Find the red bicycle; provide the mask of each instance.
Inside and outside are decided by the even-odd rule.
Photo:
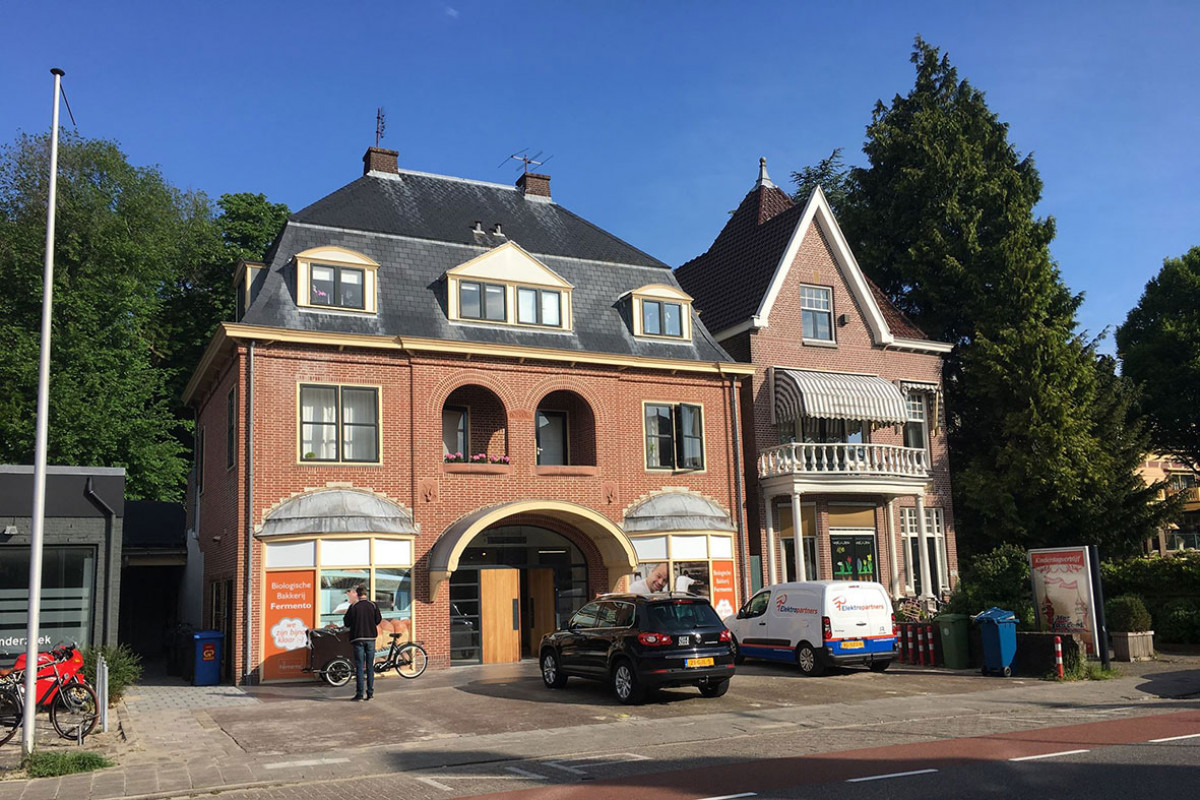
[[[67,739],[81,739],[94,729],[99,711],[97,695],[82,673],[83,657],[75,644],[55,648],[48,653],[39,653],[36,687],[36,708],[48,710],[52,725],[60,737]],[[24,674],[26,659],[23,653],[17,659],[11,671],[0,677],[0,746],[13,737],[22,720],[24,705]]]

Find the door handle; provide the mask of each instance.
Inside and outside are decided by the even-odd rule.
[[[765,626],[767,622],[763,621],[758,622],[760,623],[756,623],[761,626]]]
[[[520,609],[519,598],[512,598],[512,629],[515,631],[519,630]]]

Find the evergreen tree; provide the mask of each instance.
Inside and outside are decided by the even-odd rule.
[[[792,172],[792,182],[798,187],[792,196],[793,201],[801,205],[806,202],[813,189],[820,186],[836,216],[840,215],[854,189],[850,169],[846,166],[842,157],[842,148],[835,148],[830,155],[813,166],[808,166],[799,171]]]
[[[983,93],[958,77],[948,58],[918,37],[912,55],[917,80],[910,94],[876,105],[864,148],[870,167],[851,170],[851,187],[842,221],[861,265],[893,300],[926,333],[956,346],[947,360],[945,380],[957,529],[963,552],[982,552],[1007,541],[1024,547],[1082,543],[1102,544],[1108,552],[1128,550],[1153,531],[1165,509],[1147,503],[1149,496],[1134,474],[1148,439],[1130,415],[1129,388],[1076,331],[1076,310],[1082,298],[1067,289],[1048,251],[1055,223],[1033,216],[1043,186],[1030,156],[1022,157],[1008,141],[1008,129],[986,105]]]
[[[1179,259],[1166,259],[1160,273],[1148,283],[1141,298],[1117,332],[1116,337],[1125,375],[1140,383],[1143,390],[1142,407],[1147,415],[1155,448],[1200,464],[1200,247],[1194,247]]]

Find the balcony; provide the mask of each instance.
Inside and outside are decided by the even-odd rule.
[[[758,476],[765,489],[792,492],[877,493],[893,495],[908,494],[928,483],[929,477],[928,455],[924,449],[882,444],[842,443],[790,443],[767,449],[758,458]]]

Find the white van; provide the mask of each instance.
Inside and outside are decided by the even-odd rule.
[[[723,620],[733,635],[737,660],[755,658],[796,663],[805,675],[820,675],[829,664],[867,664],[873,671],[882,672],[896,656],[895,618],[888,593],[881,584],[873,582],[816,581],[783,583],[767,587],[754,594],[735,615]]]

